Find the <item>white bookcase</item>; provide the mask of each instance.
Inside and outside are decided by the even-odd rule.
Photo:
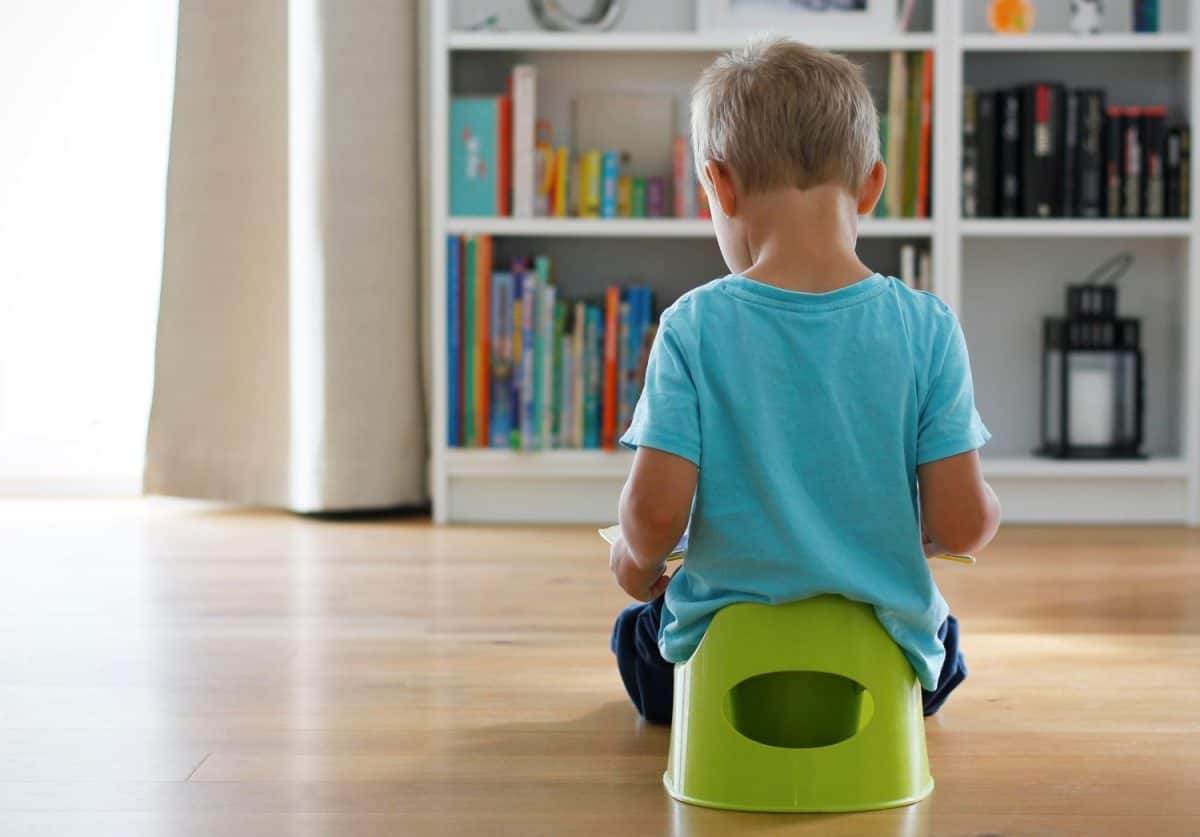
[[[1163,32],[1150,35],[1129,33],[1129,0],[1107,2],[1107,34],[1081,38],[1066,32],[1066,3],[1039,3],[1038,29],[1026,36],[1000,36],[987,32],[984,1],[921,2],[916,17],[924,32],[819,36],[784,33],[849,55],[863,65],[882,105],[890,50],[935,50],[932,219],[863,220],[860,247],[865,261],[883,272],[895,272],[900,242],[927,242],[934,256],[934,290],[960,313],[970,346],[979,409],[995,436],[984,452],[985,469],[1012,522],[1200,523],[1200,231],[1192,220],[961,219],[961,105],[964,86],[991,88],[1047,79],[1107,89],[1115,104],[1165,103],[1176,120],[1200,113],[1196,22],[1185,0],[1163,0]],[[679,97],[683,131],[688,88],[698,71],[718,52],[744,41],[741,35],[696,32],[693,0],[630,3],[620,29],[599,35],[543,32],[530,20],[525,0],[431,0],[428,5],[431,59],[427,136],[430,168],[427,293],[432,359],[431,481],[437,522],[611,522],[630,457],[624,452],[566,450],[531,453],[446,447],[445,235],[456,233],[490,233],[500,254],[548,253],[568,296],[597,295],[607,283],[636,279],[655,286],[660,307],[688,288],[725,273],[708,221],[679,219],[463,218],[448,215],[447,128],[450,95],[500,91],[509,66],[527,61],[539,65],[539,112],[561,129],[572,97],[584,89],[668,91]],[[1122,249],[1135,253],[1135,267],[1119,286],[1121,311],[1144,318],[1147,376],[1147,460],[1057,462],[1031,456],[1039,428],[1040,317],[1062,310],[1064,286]],[[505,31],[466,31],[468,24],[498,10]],[[1200,194],[1200,166],[1192,165],[1193,207]]]

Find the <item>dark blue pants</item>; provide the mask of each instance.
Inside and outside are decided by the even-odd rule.
[[[648,722],[670,724],[673,704],[673,664],[662,658],[657,645],[663,600],[662,595],[652,602],[629,606],[618,615],[610,644],[624,685],[636,709]],[[951,692],[966,678],[968,671],[959,647],[958,623],[954,616],[949,616],[937,632],[944,645],[946,654],[935,691],[923,691],[923,708],[926,717],[937,712]]]

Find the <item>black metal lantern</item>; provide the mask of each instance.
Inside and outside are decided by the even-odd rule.
[[[1144,384],[1140,320],[1117,317],[1117,290],[1115,285],[1094,283],[1094,277],[1115,268],[1114,281],[1132,264],[1132,257],[1124,253],[1099,268],[1086,284],[1067,287],[1067,316],[1046,318],[1043,331],[1041,448],[1035,453],[1054,458],[1139,458],[1143,456]]]

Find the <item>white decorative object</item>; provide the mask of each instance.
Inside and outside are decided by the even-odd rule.
[[[1070,6],[1069,27],[1073,33],[1081,35],[1096,35],[1101,34],[1104,8],[1103,0],[1071,0]]]
[[[611,29],[621,17],[625,0],[592,0],[591,9],[585,14],[581,15],[565,10],[559,0],[530,0],[530,5],[534,16],[543,27],[551,30],[585,32],[604,31]]]
[[[724,31],[768,30],[802,37],[805,32],[839,32],[876,33],[894,31],[897,25],[897,0],[698,0],[698,22],[700,30],[705,32]]]

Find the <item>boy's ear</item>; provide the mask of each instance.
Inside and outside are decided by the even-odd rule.
[[[710,158],[704,162],[703,170],[710,186],[710,194],[715,198],[723,217],[732,217],[736,208],[736,191],[732,174],[724,164]]]
[[[887,178],[887,170],[885,164],[881,161],[876,161],[864,181],[857,198],[857,214],[861,216],[871,215],[882,194]]]

